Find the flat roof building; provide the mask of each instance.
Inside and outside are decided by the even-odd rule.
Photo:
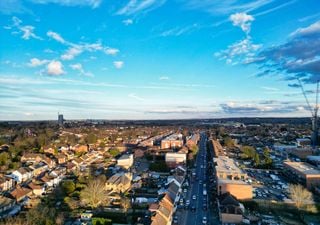
[[[303,162],[289,162],[289,161],[283,163],[284,167],[286,170],[288,175],[294,179],[297,180],[308,188],[309,190],[316,186],[320,186],[320,170],[310,164]]]
[[[247,177],[247,174],[243,170],[239,168],[235,160],[225,156],[221,156],[214,159],[216,172],[217,182],[217,191],[219,196],[226,193],[230,193],[238,199],[245,200],[252,199],[252,186],[244,181]]]

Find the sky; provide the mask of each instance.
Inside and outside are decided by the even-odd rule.
[[[183,0],[0,0],[0,120],[55,120],[59,111],[67,119],[180,119],[236,117],[298,117],[311,115],[309,108],[304,99],[299,82],[303,85],[312,109],[315,105],[316,83],[320,77],[320,4],[318,0]]]

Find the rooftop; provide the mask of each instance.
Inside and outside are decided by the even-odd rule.
[[[214,162],[216,163],[216,171],[219,172],[224,172],[229,173],[233,172],[240,173],[244,173],[244,171],[239,168],[236,164],[234,160],[225,156],[221,156],[218,158],[214,158]]]
[[[285,162],[283,163],[302,173],[306,175],[314,175],[316,174],[320,175],[320,170],[319,170],[313,166],[307,163],[301,162]]]

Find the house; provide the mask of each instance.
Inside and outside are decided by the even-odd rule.
[[[22,187],[19,185],[17,185],[15,189],[9,193],[11,197],[15,199],[18,202],[22,201],[26,198],[31,196],[32,194],[32,190],[28,188]]]
[[[55,161],[52,159],[48,157],[42,157],[44,158],[40,161],[42,162],[46,164],[47,164],[47,165],[50,169],[55,167],[56,165]]]
[[[235,197],[229,193],[222,194],[224,195],[219,196],[219,200],[218,203],[220,220],[222,224],[241,224],[243,219],[244,208],[242,204],[240,204],[236,198],[237,197]]]
[[[4,196],[0,195],[0,214],[13,208],[14,205],[15,207],[15,202],[16,204],[15,200]]]
[[[50,148],[46,148],[44,149],[44,153],[54,155],[56,154],[56,152],[54,148],[48,147]]]
[[[61,154],[61,153],[56,156],[56,157],[58,164],[63,164],[67,162],[67,156],[63,154]]]
[[[35,163],[40,162],[43,156],[42,154],[30,153],[26,153],[24,154],[23,154],[20,160],[22,161],[20,162],[30,162]]]
[[[28,180],[33,178],[34,174],[32,169],[28,167],[20,167],[19,169],[14,171],[10,176],[18,183],[24,182]]]
[[[14,186],[15,184],[15,180],[12,178],[7,176],[1,175],[0,176],[0,191],[6,191],[11,190]]]
[[[133,158],[133,154],[125,154],[121,156],[117,161],[117,165],[126,169],[130,168],[133,164],[134,160]]]
[[[34,176],[38,176],[42,174],[48,170],[49,170],[49,168],[47,164],[42,162],[39,163],[35,165],[30,166],[31,169],[33,169],[33,172]]]
[[[174,212],[174,204],[172,200],[168,194],[166,194],[161,200],[159,203],[158,208],[157,210],[152,210],[156,212],[154,216],[151,217],[151,225],[171,225],[172,223],[172,216]]]
[[[32,194],[36,196],[40,196],[44,193],[45,189],[44,185],[42,184],[37,184],[33,182],[32,182],[28,184],[28,187],[32,190]]]
[[[123,193],[131,188],[132,174],[130,173],[116,173],[106,181],[105,188],[106,190],[110,190],[116,192]]]

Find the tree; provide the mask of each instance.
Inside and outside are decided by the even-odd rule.
[[[256,153],[254,156],[254,158],[253,158],[256,166],[259,166],[260,164],[260,159],[259,154]]]
[[[90,180],[88,184],[80,193],[80,198],[82,203],[94,209],[101,205],[108,204],[110,199],[106,191],[105,190],[105,182],[102,178],[98,178],[96,179]]]
[[[120,154],[120,152],[117,148],[113,148],[109,150],[110,155],[112,155],[114,157]]]
[[[234,147],[234,143],[233,139],[227,136],[227,138],[226,136],[223,140],[225,146],[229,148],[230,148]]]
[[[7,152],[4,152],[0,153],[0,166],[3,166],[9,164],[10,162],[9,158],[10,158],[8,153]]]
[[[242,149],[241,150],[246,157],[249,158],[254,159],[256,153],[255,149],[251,146],[244,146],[240,148]]]
[[[69,195],[70,194],[75,191],[75,183],[71,180],[65,180],[67,181],[63,181],[62,186],[62,188],[65,193]]]
[[[196,145],[192,145],[191,148],[191,152],[195,155],[198,151],[198,146]]]
[[[296,206],[299,210],[301,209],[307,204],[313,201],[312,193],[310,192],[301,185],[292,185],[292,183],[289,187],[289,192],[291,200],[292,199]]]

